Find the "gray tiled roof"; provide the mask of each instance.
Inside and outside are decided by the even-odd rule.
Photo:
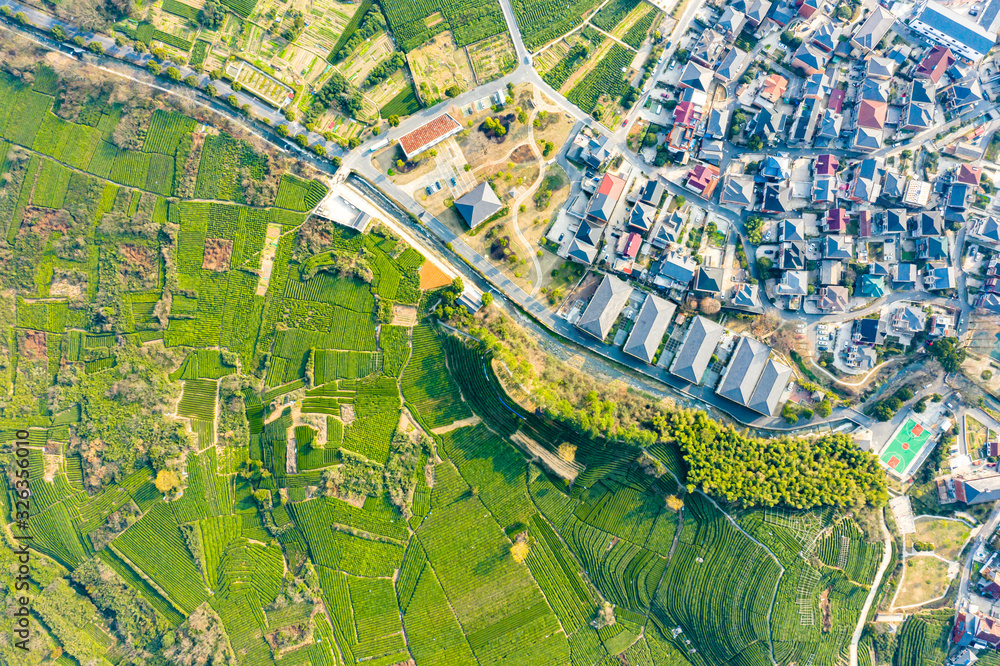
[[[594,295],[581,317],[576,324],[578,328],[601,340],[607,337],[618,316],[627,303],[633,290],[627,283],[611,275],[605,275]]]
[[[766,416],[772,416],[778,404],[779,399],[787,386],[793,371],[787,366],[769,359],[765,365],[753,393],[747,406],[751,409]]]
[[[723,332],[723,328],[719,325],[698,315],[692,323],[685,338],[683,343],[673,359],[670,370],[674,375],[693,383],[700,383]]]
[[[502,204],[490,185],[484,181],[454,202],[455,206],[470,227],[475,227],[487,219],[502,208]]]
[[[651,364],[662,339],[668,328],[677,306],[672,303],[654,295],[648,295],[637,316],[632,330],[623,348],[624,352]]]
[[[729,364],[717,389],[717,394],[741,405],[747,406],[768,359],[770,348],[756,340],[748,337],[742,337],[730,359]]]

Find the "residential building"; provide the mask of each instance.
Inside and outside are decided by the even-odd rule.
[[[891,266],[892,279],[894,287],[903,287],[915,284],[917,276],[916,265],[911,263],[899,263]]]
[[[771,154],[767,154],[760,163],[760,174],[770,182],[778,182],[788,180],[790,176],[791,163],[791,159],[786,156]]]
[[[824,286],[819,291],[819,296],[817,308],[824,313],[839,313],[846,312],[848,308],[849,295],[846,287],[838,286]]]
[[[828,210],[823,224],[823,232],[830,234],[842,234],[847,231],[848,217],[847,211],[842,208],[833,208]]]
[[[709,68],[714,67],[716,62],[718,61],[726,47],[726,41],[724,35],[710,28],[703,31],[695,44],[690,51],[690,59],[695,62]]]
[[[929,200],[932,189],[931,184],[925,181],[910,179],[907,183],[904,195],[901,202],[905,205],[919,208],[926,206]]]
[[[934,84],[927,80],[915,79],[910,84],[910,88],[907,103],[904,107],[900,123],[901,129],[909,131],[922,131],[928,129],[934,125],[935,90]]]
[[[882,298],[887,292],[884,276],[875,276],[868,274],[862,274],[858,279],[856,293],[861,296],[867,298]]]
[[[974,221],[970,227],[969,231],[971,238],[978,242],[994,248],[1000,248],[1000,220],[990,215],[989,217],[979,218]]]
[[[611,275],[605,275],[603,279],[587,307],[576,324],[578,328],[601,341],[606,339],[621,312],[628,302],[633,290],[627,283]]]
[[[745,13],[736,10],[731,6],[727,6],[719,20],[715,26],[715,30],[721,33],[730,42],[734,41],[740,34],[746,22]]]
[[[782,270],[803,270],[806,265],[806,253],[804,241],[785,241],[780,244],[778,252],[778,268]]]
[[[912,334],[924,331],[926,322],[926,316],[922,310],[912,306],[902,306],[893,311],[891,318],[891,326],[894,330],[904,334]]]
[[[664,184],[658,178],[652,178],[646,182],[640,191],[638,201],[654,208],[658,208],[666,191]]]
[[[922,211],[911,219],[912,234],[914,237],[943,236],[945,229],[943,219],[940,211]]]
[[[650,294],[646,298],[637,315],[631,332],[622,349],[626,353],[648,363],[653,363],[661,341],[668,329],[675,313],[676,307],[673,303],[654,295]]]
[[[874,51],[883,38],[890,30],[895,21],[895,16],[886,9],[877,5],[850,40],[851,45],[867,53]]]
[[[765,80],[757,97],[764,100],[772,105],[778,103],[784,96],[787,90],[788,80],[784,77],[778,74],[770,74]]]
[[[463,130],[461,124],[446,112],[405,135],[399,139],[399,145],[408,160]]]
[[[927,290],[932,291],[948,290],[956,288],[956,275],[953,267],[949,266],[943,261],[934,261],[926,263],[926,273],[924,279],[924,285]]]
[[[976,477],[969,479],[955,479],[955,495],[957,500],[968,505],[973,505],[988,502],[994,502],[1000,498],[1000,474],[987,476]],[[981,641],[995,647],[1000,645],[1000,621],[985,617],[980,617],[974,638],[977,641]]]
[[[744,51],[734,46],[723,56],[715,70],[715,77],[724,83],[729,83],[737,79],[746,68],[749,61],[749,55]]]
[[[844,263],[839,260],[825,259],[820,262],[819,277],[819,285],[836,285],[840,283],[843,273]]]
[[[716,296],[722,292],[723,272],[721,268],[714,268],[701,266],[695,274],[695,281],[691,290],[700,296]]]
[[[855,169],[854,176],[848,187],[847,196],[851,201],[858,203],[873,203],[878,197],[881,191],[881,174],[879,169],[880,163],[875,159],[866,159],[861,161]]]
[[[918,259],[929,261],[942,261],[947,260],[949,256],[947,238],[939,236],[921,237],[916,240],[917,253]]]
[[[717,394],[741,405],[747,406],[770,354],[770,348],[755,339],[745,336],[740,338],[731,356],[727,367],[716,390]]]
[[[754,183],[752,178],[740,175],[727,175],[723,182],[723,189],[720,198],[720,204],[731,206],[737,209],[752,209],[755,203]]]
[[[889,80],[893,77],[898,63],[890,58],[869,55],[865,61],[865,75],[870,78]]]
[[[601,135],[601,136],[589,138],[585,145],[580,151],[579,159],[592,169],[598,169],[615,154],[614,145],[609,136]]]
[[[632,208],[627,220],[627,228],[632,231],[644,234],[650,230],[653,226],[655,221],[656,209],[651,206],[640,201],[637,201]]]
[[[859,345],[877,346],[883,344],[887,333],[887,328],[883,320],[876,318],[862,318],[854,320],[852,327],[852,344]]]
[[[592,195],[586,215],[586,219],[595,221],[601,224],[608,223],[625,187],[625,180],[612,174],[604,174],[595,193]]]
[[[691,257],[681,255],[675,252],[670,252],[661,260],[658,278],[654,283],[662,287],[678,286],[684,288],[690,285],[695,273],[698,269],[698,265]]]
[[[823,112],[822,116],[818,122],[818,126],[815,135],[815,141],[817,145],[828,145],[839,137],[842,127],[843,119],[842,115],[827,107]]]
[[[761,206],[761,212],[774,215],[779,215],[787,213],[792,210],[791,203],[791,189],[781,184],[767,183],[764,188]]]
[[[926,79],[935,84],[939,83],[945,72],[955,64],[956,60],[950,49],[944,46],[934,46],[924,57],[914,73],[914,78]]]
[[[828,59],[828,54],[809,42],[803,42],[794,53],[791,60],[791,66],[801,69],[806,75],[819,74],[825,70]]]
[[[743,310],[758,311],[762,311],[762,306],[759,295],[759,286],[746,283],[740,283],[734,290],[730,305],[731,307]]]
[[[686,188],[706,199],[710,199],[715,189],[719,175],[719,168],[714,166],[698,164],[689,171],[685,184]]]
[[[810,39],[810,43],[827,53],[833,53],[839,42],[841,31],[840,25],[832,21],[824,21],[816,31],[812,35]]]
[[[700,384],[723,333],[723,327],[712,321],[700,316],[695,316],[685,336],[681,346],[678,350],[671,363],[670,372],[676,376],[691,383]]]
[[[780,281],[776,286],[776,294],[780,296],[804,296],[808,294],[808,272],[803,270],[790,270],[783,273]]]
[[[678,83],[678,87],[683,88],[690,88],[702,92],[707,92],[712,81],[713,77],[713,71],[693,61],[689,61],[682,72]]]
[[[882,189],[882,196],[890,199],[901,200],[905,193],[906,183],[906,177],[896,171],[890,170],[886,170],[884,174]]]

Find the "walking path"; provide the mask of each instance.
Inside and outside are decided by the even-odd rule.
[[[861,610],[852,638],[849,650],[849,666],[858,666],[858,645],[862,635],[870,609],[878,593],[883,578],[888,568],[892,558],[892,537],[886,527],[883,508],[880,524],[883,535],[884,550],[882,560],[864,605]]]

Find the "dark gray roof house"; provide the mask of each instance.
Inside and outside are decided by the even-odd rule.
[[[778,267],[782,270],[801,270],[805,268],[806,262],[806,250],[804,241],[786,241],[781,243],[778,253]]]
[[[660,267],[660,275],[675,283],[685,286],[689,285],[697,269],[697,263],[689,257],[680,255],[671,251],[662,261]]]
[[[916,281],[916,266],[911,263],[901,263],[891,266],[893,284],[900,285],[911,284]]]
[[[656,207],[658,206],[666,190],[662,182],[658,178],[654,178],[647,181],[640,192],[639,199],[640,202]]]
[[[841,28],[832,21],[824,21],[811,37],[811,43],[829,53],[833,51],[839,43],[839,39],[841,32]]]
[[[693,291],[703,294],[710,295],[715,295],[720,294],[723,277],[723,271],[719,268],[712,268],[700,267],[696,275]]]
[[[746,22],[746,18],[743,12],[735,10],[731,6],[727,6],[716,25],[715,29],[724,34],[729,41],[734,40],[741,32]]]
[[[723,189],[720,199],[721,204],[728,204],[736,207],[740,209],[744,208],[751,209],[755,202],[754,187],[753,179],[748,177],[730,175],[725,178]]]
[[[484,181],[460,198],[455,201],[455,207],[470,227],[474,228],[497,212],[502,209],[503,205],[488,182]]]
[[[633,207],[629,215],[627,224],[630,229],[638,232],[643,235],[652,227],[655,221],[655,216],[656,210],[651,206],[641,202],[637,202]]]
[[[801,241],[805,241],[804,223],[802,219],[785,219],[780,221],[779,226],[779,234],[780,240],[784,242]]]
[[[882,223],[885,234],[890,234],[897,233],[901,234],[906,232],[908,228],[907,213],[905,209],[889,209],[884,211],[882,218]]]
[[[842,114],[838,113],[828,108],[824,110],[818,124],[815,139],[816,143],[827,143],[838,138],[842,130],[843,118]]]
[[[773,416],[782,395],[790,380],[792,373],[791,368],[768,358],[747,406],[751,409],[765,416]]]
[[[648,363],[652,363],[659,345],[673,318],[677,305],[654,295],[648,295],[637,316],[632,331],[622,349],[626,353]]]
[[[670,369],[671,373],[689,382],[698,384],[706,371],[717,345],[723,334],[723,327],[701,316],[696,316],[690,326],[682,344],[672,361]]]
[[[581,223],[574,237],[580,241],[596,247],[604,233],[605,227],[586,220]]]
[[[937,211],[923,211],[915,216],[913,236],[940,236],[944,234],[944,223],[941,213]]]
[[[734,351],[724,374],[716,391],[718,395],[744,406],[748,406],[754,390],[770,355],[770,348],[751,337],[742,337]]]
[[[823,256],[828,259],[849,260],[853,258],[852,242],[852,238],[848,236],[826,236],[824,239]]]
[[[732,81],[743,72],[748,62],[748,53],[734,46],[721,60],[716,68],[715,77],[726,83]]]
[[[972,234],[976,239],[991,245],[996,245],[1000,244],[1000,222],[992,216],[977,220],[972,230]]]
[[[901,199],[905,193],[906,178],[897,172],[888,169],[885,174],[882,190],[882,195],[888,198],[895,199]]]
[[[619,315],[627,303],[633,290],[627,283],[611,275],[605,275],[589,304],[577,322],[576,326],[593,337],[603,341],[607,336]]]
[[[704,92],[706,93],[713,79],[713,71],[690,60],[681,74],[679,82],[679,87],[685,87]]]
[[[583,264],[589,265],[593,263],[597,256],[597,248],[592,245],[575,238],[574,237],[567,254],[568,258]]]
[[[755,310],[761,308],[761,304],[759,294],[759,286],[746,283],[741,283],[734,291],[731,305],[736,308],[742,309]]]
[[[855,33],[851,40],[851,44],[865,52],[873,51],[895,22],[895,17],[888,10],[876,5],[875,9],[871,12],[866,20]]]
[[[706,135],[718,139],[725,139],[729,122],[730,112],[729,106],[722,109],[713,108],[709,113],[706,131]]]
[[[978,504],[986,502],[991,502],[1000,499],[1000,475],[994,475],[992,476],[980,477],[964,480],[960,479],[956,481],[956,496],[967,504]],[[961,484],[961,488],[957,487]]]
[[[819,297],[817,307],[822,311],[830,313],[837,312],[847,312],[849,297],[846,287],[838,286],[827,286],[820,289]]]

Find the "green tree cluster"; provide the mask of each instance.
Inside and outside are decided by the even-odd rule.
[[[868,504],[879,506],[887,501],[886,479],[875,456],[859,449],[845,434],[832,433],[813,439],[785,437],[762,438],[717,422],[701,411],[681,410],[659,414],[656,419],[662,438],[679,446],[688,469],[687,482],[689,490],[700,489],[713,496],[744,506],[785,506],[802,509],[826,505],[850,507]]]

